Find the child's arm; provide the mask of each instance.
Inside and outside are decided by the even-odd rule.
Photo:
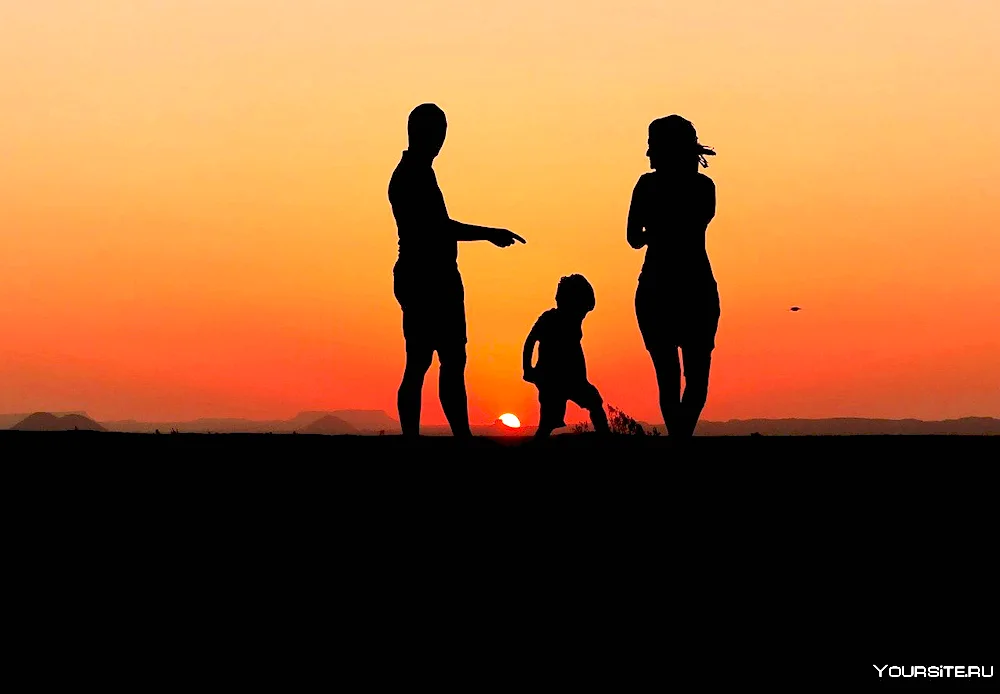
[[[532,364],[533,355],[535,346],[538,341],[539,327],[539,319],[535,324],[530,331],[524,344],[522,355],[523,376],[524,380],[530,383],[535,383],[535,370]]]
[[[628,214],[627,229],[627,240],[630,246],[634,249],[641,249],[646,243],[643,222],[645,216],[642,209],[643,201],[641,192],[642,178],[640,178],[633,191]]]

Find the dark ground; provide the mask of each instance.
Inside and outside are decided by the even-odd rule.
[[[109,622],[124,635],[151,625],[207,650],[221,631],[295,641],[300,657],[325,653],[364,659],[397,645],[407,652],[439,643],[435,664],[493,658],[491,669],[554,659],[567,643],[583,640],[570,671],[579,674],[599,664],[583,655],[602,643],[606,656],[626,643],[633,666],[663,661],[663,668],[716,656],[729,662],[818,663],[858,669],[857,684],[870,683],[871,659],[881,663],[911,641],[950,648],[995,630],[996,482],[1000,437],[697,437],[682,448],[667,438],[616,438],[602,445],[591,436],[560,436],[541,446],[517,439],[460,441],[430,437],[410,445],[398,437],[0,432],[0,456],[8,522],[6,567],[21,586],[8,591],[37,611],[30,631],[38,637],[53,618],[85,630]],[[795,681],[807,692],[821,685],[807,674]],[[385,671],[373,664],[373,684]]]

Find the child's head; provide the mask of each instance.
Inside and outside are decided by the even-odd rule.
[[[594,309],[596,304],[595,294],[593,288],[586,278],[578,273],[560,278],[555,298],[558,309],[584,314]]]

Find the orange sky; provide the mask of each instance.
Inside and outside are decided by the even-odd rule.
[[[584,325],[589,372],[607,401],[642,419],[659,421],[652,367],[638,333],[632,301],[642,256],[624,242],[631,187],[645,170],[645,126],[655,117],[680,112],[718,152],[707,171],[718,187],[718,215],[709,228],[709,249],[723,301],[706,418],[866,416],[937,418],[1000,414],[1000,91],[1000,4],[967,0],[832,0],[828,2],[607,2],[512,0],[503,3],[214,0],[31,1],[0,4],[0,412],[83,409],[96,418],[287,417],[304,408],[382,408],[395,415],[395,392],[404,362],[400,315],[390,287],[397,240],[385,186],[405,144],[405,116],[416,103],[435,101],[448,113],[450,134],[435,167],[451,214],[462,221],[510,228],[528,239],[526,247],[463,244],[459,257],[468,295],[470,408],[473,421],[490,421],[506,410],[536,422],[535,391],[520,380],[520,348],[533,319],[551,305],[559,276],[582,271],[596,287],[597,306]],[[425,394],[425,422],[442,422],[433,368]]]

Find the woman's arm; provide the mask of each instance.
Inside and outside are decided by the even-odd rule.
[[[634,249],[641,249],[646,243],[644,227],[643,222],[645,218],[642,207],[643,203],[643,199],[641,193],[641,185],[642,179],[640,178],[633,190],[632,197],[630,203],[627,221],[627,240],[630,246]]]
[[[704,225],[707,227],[714,217],[716,212],[716,188],[713,180],[702,174],[704,180],[703,203],[704,216],[703,217]]]

